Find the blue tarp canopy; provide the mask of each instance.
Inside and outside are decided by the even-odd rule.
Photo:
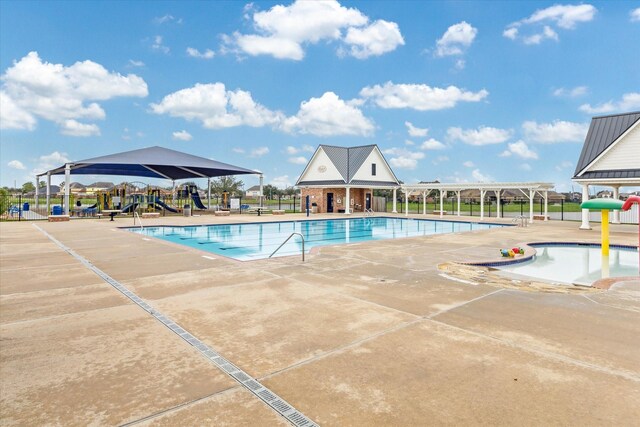
[[[157,146],[146,148],[78,161],[70,162],[71,174],[134,176],[154,178],[163,178],[173,180],[200,178],[206,178],[222,176],[248,174],[260,174],[260,172],[169,149]],[[51,175],[65,174],[65,165],[49,171]]]

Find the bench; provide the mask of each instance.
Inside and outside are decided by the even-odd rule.
[[[49,215],[48,217],[48,221],[51,222],[61,222],[68,221],[70,220],[70,216],[68,215]]]
[[[231,212],[230,211],[226,211],[220,210],[218,211],[214,211],[214,215],[217,216],[229,216]]]
[[[253,214],[257,214],[259,217],[261,214],[270,213],[272,212],[271,209],[267,209],[262,207],[259,207],[255,208],[251,208],[246,211],[248,213]]]
[[[440,210],[434,210],[433,213],[434,215],[438,215],[440,214]],[[447,211],[443,210],[442,213],[443,215],[447,215]]]
[[[145,212],[143,213],[142,214],[142,218],[156,218],[160,217],[160,213],[158,212]]]
[[[549,217],[544,215],[533,215],[533,220],[549,220]]]
[[[272,210],[272,214],[275,215],[283,215],[285,214],[285,210]]]

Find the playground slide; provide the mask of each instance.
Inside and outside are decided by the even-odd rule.
[[[161,201],[160,199],[156,198],[155,202],[154,202],[156,206],[156,209],[158,209],[157,207],[159,206],[170,212],[175,213],[179,212],[178,211],[170,206]]]
[[[197,208],[202,210],[207,209],[205,205],[202,202],[198,193],[196,192],[192,192],[191,195],[193,201]]]
[[[137,208],[139,203],[131,203],[124,206],[121,211],[123,213],[128,213],[132,212]]]

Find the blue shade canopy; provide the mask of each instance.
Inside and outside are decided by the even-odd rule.
[[[83,160],[70,163],[71,167],[71,174],[134,176],[154,178],[162,178],[174,180],[248,174],[260,174],[260,172],[161,147],[151,147]],[[50,170],[51,175],[65,174],[65,166],[63,166]]]

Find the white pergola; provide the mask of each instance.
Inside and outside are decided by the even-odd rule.
[[[478,190],[480,193],[480,220],[484,220],[484,200],[487,193],[492,191],[495,195],[497,200],[497,217],[501,218],[500,203],[500,195],[503,190],[519,190],[525,197],[529,199],[530,205],[529,219],[532,223],[534,219],[533,206],[533,201],[536,194],[544,199],[544,221],[548,221],[548,191],[554,188],[553,183],[535,182],[509,183],[496,183],[435,183],[403,184],[400,188],[405,196],[405,216],[408,216],[408,202],[409,194],[416,191],[422,192],[423,200],[423,210],[422,214],[426,216],[426,198],[433,191],[438,191],[440,196],[439,211],[440,217],[444,217],[444,196],[446,192],[455,192],[457,196],[457,216],[461,215],[460,211],[461,201],[461,191],[466,190]],[[396,197],[396,189],[394,189],[393,198],[393,207],[392,212],[397,214]]]

